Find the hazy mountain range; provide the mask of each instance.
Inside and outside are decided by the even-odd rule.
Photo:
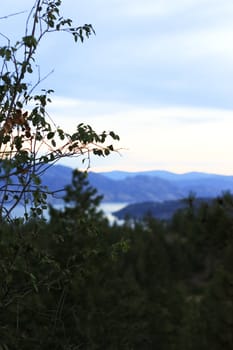
[[[156,170],[154,171],[131,172],[115,171],[99,173],[89,172],[89,180],[90,184],[97,189],[99,193],[103,195],[106,202],[119,202],[132,203],[153,201],[158,202],[181,199],[188,196],[192,192],[198,197],[210,198],[220,195],[224,192],[228,191],[233,193],[233,176],[193,172],[182,174],[177,174],[165,171]],[[58,190],[63,188],[70,183],[72,175],[72,168],[60,165],[54,165],[48,169],[43,176],[43,183],[47,185],[53,190]]]
[[[175,213],[179,210],[189,209],[189,203],[188,199],[179,199],[177,200],[172,200],[161,202],[142,202],[138,203],[130,204],[124,207],[123,208],[112,213],[114,216],[121,220],[123,220],[127,218],[131,218],[139,220],[143,219],[148,216],[154,217],[160,220],[168,220],[172,218]],[[203,202],[209,204],[215,199],[203,198],[195,198],[192,203],[192,204],[195,209],[199,208]]]

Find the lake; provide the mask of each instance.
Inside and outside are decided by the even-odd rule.
[[[124,203],[110,202],[105,202],[100,205],[100,209],[102,209],[108,219],[111,224],[115,222],[119,223],[119,224],[123,223],[123,220],[120,220],[113,216],[112,213],[121,209],[128,205],[128,203]]]
[[[108,219],[110,223],[111,224],[115,222],[115,221],[120,224],[121,222],[122,224],[123,220],[119,220],[111,214],[113,213],[113,212],[121,209],[126,206],[127,206],[128,203],[114,202],[104,202],[100,204],[99,208],[103,211],[105,215]],[[13,214],[14,217],[18,217],[23,216],[24,212],[24,207],[19,205],[14,209]],[[57,209],[62,209],[63,207],[63,205],[62,204],[61,204],[54,205],[54,208]],[[44,214],[45,218],[48,218],[48,211],[44,211]]]

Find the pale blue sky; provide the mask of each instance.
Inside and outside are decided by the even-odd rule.
[[[72,130],[80,122],[88,123],[99,129],[115,130],[122,137],[118,147],[123,148],[121,153],[102,160],[98,159],[92,161],[93,170],[129,170],[164,169],[178,172],[201,171],[233,174],[233,21],[233,0],[132,0],[91,0],[87,2],[76,0],[63,0],[64,13],[79,24],[92,23],[97,33],[82,44],[74,44],[71,37],[64,34],[51,36],[40,46],[38,57],[42,73],[46,74],[54,68],[54,72],[42,86],[55,89],[54,101],[50,109],[51,116],[60,125]],[[22,29],[23,15],[0,21],[1,32],[16,37]],[[34,2],[29,0],[9,0],[1,5],[1,16],[14,12],[29,9]],[[65,164],[80,166],[77,159]]]

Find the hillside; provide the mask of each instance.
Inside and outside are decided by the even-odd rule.
[[[184,199],[180,200],[175,200],[160,202],[144,202],[127,205],[127,206],[119,210],[112,213],[117,219],[122,220],[129,218],[139,220],[143,219],[147,216],[150,216],[160,220],[170,220],[178,210],[188,209],[188,201]],[[198,208],[202,202],[211,203],[211,199],[204,199],[196,198],[193,203],[194,207]]]
[[[197,197],[206,198],[213,198],[227,191],[233,193],[233,176],[229,176],[223,175],[194,172],[183,174],[177,174],[164,171],[149,171],[145,172],[134,173],[120,172],[114,172],[98,174],[99,175],[98,182],[96,182],[96,174],[92,173],[90,177],[91,184],[104,194],[105,201],[117,201],[131,203],[152,201],[159,202],[184,198],[188,196],[192,191]]]
[[[228,191],[233,193],[233,176],[229,176],[214,174],[199,173],[195,172],[183,174],[177,174],[165,171],[155,171],[137,172],[133,173],[127,172],[114,171],[112,172],[97,173],[89,172],[89,181],[91,185],[97,189],[99,193],[103,195],[106,202],[123,202],[127,203],[148,202],[160,202],[180,199],[188,196],[192,191],[198,197],[212,198],[222,194],[224,192]],[[72,168],[60,165],[55,165],[47,170],[43,176],[43,184],[47,185],[52,191],[60,190],[70,183],[72,175]],[[62,197],[62,192],[58,195]]]
[[[106,201],[119,202],[138,202],[143,200],[146,201],[161,201],[174,199],[182,197],[182,192],[178,189],[176,185],[166,180],[156,177],[150,177],[143,175],[137,175],[133,177],[128,177],[124,179],[120,180],[112,180],[103,175],[92,173],[89,174],[89,179],[92,186],[96,187],[100,193],[104,194],[104,198]]]

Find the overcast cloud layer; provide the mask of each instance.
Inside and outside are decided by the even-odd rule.
[[[160,168],[180,172],[195,170],[233,174],[233,162],[232,158],[233,142],[232,134],[233,128],[233,98],[232,94],[233,74],[233,4],[231,0],[133,0],[92,0],[88,2],[63,0],[64,13],[79,24],[92,23],[97,34],[82,44],[75,45],[67,35],[52,35],[40,47],[38,59],[40,60],[41,70],[45,75],[54,67],[54,72],[43,86],[55,89],[54,103],[51,107],[51,114],[58,124],[71,128],[80,122],[87,122],[98,128],[113,129],[121,135],[120,147],[127,149],[121,151],[122,156],[116,155],[102,161],[92,161],[95,170],[112,169],[139,170]],[[22,28],[23,15],[0,21],[1,31],[13,37],[20,32],[17,28]],[[30,8],[34,1],[22,0],[17,3],[13,0],[9,0],[1,5],[1,16]],[[80,164],[68,163],[75,166]]]

